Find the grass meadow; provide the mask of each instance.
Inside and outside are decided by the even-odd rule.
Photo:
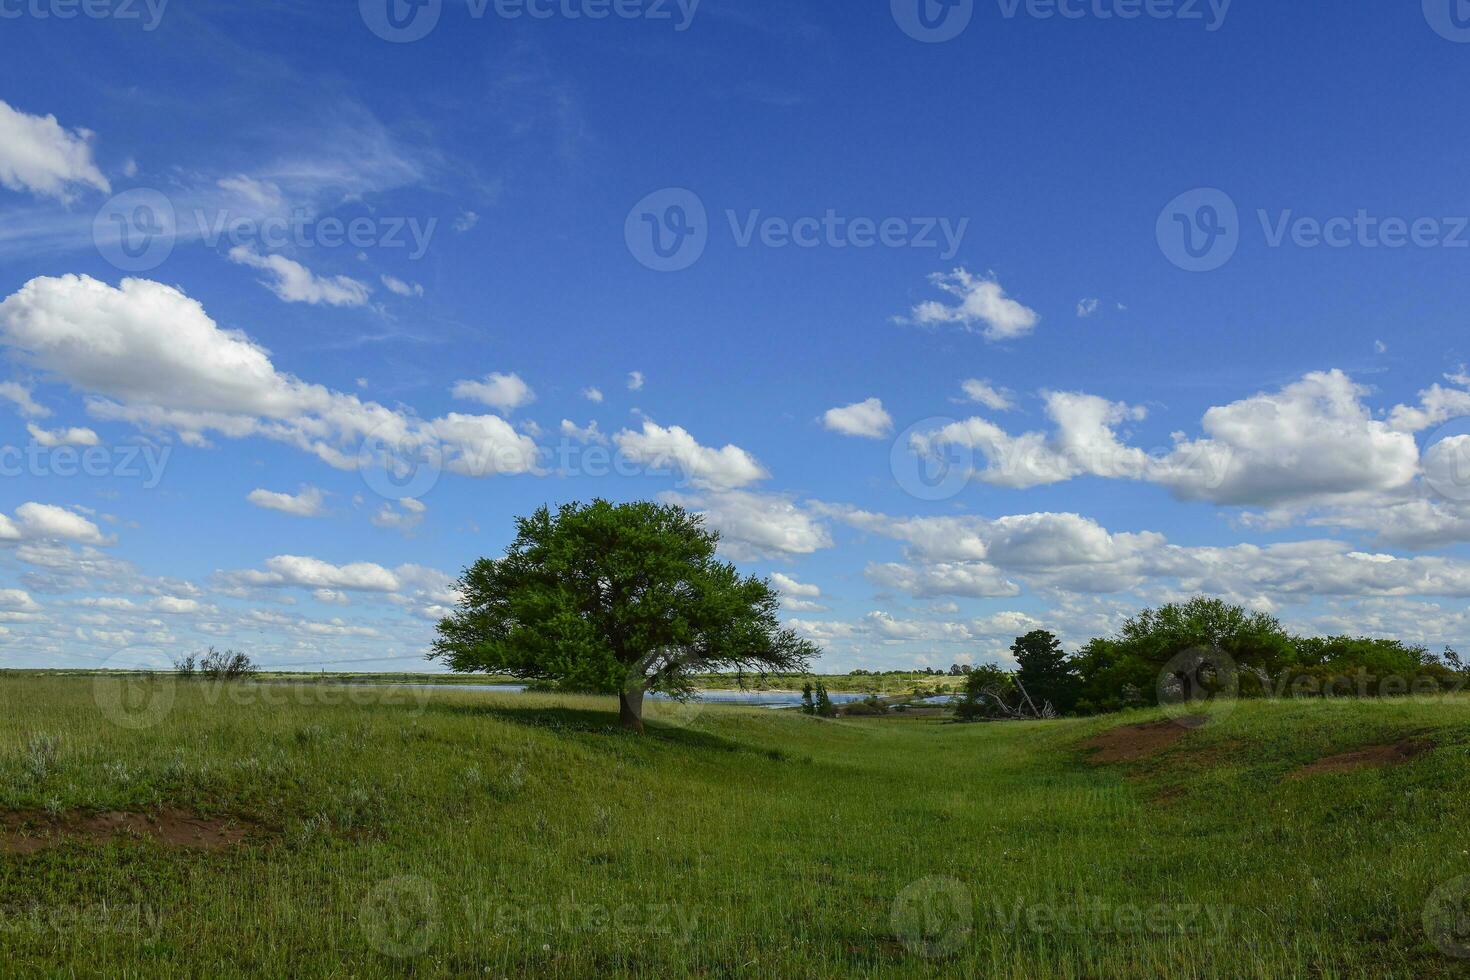
[[[1134,760],[1099,764],[1083,746],[1101,731],[1158,720],[1159,712],[1052,722],[975,725],[898,718],[823,720],[784,711],[658,708],[645,738],[619,732],[612,699],[370,687],[0,675],[0,807],[8,845],[0,857],[0,934],[7,977],[674,976],[1322,977],[1459,975],[1470,865],[1470,699],[1250,702],[1223,706],[1204,726]],[[1316,759],[1410,738],[1433,749],[1392,766],[1303,773]],[[115,815],[183,815],[227,842],[196,848],[140,829]],[[1425,926],[1425,906],[1452,912],[1447,926]]]

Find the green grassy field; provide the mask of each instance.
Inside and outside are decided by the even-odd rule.
[[[0,856],[0,934],[7,976],[671,976],[1454,976],[1467,963],[1439,950],[1426,932],[1422,913],[1436,889],[1470,872],[1470,700],[1243,703],[1153,757],[1099,766],[1080,747],[1094,733],[1155,718],[1147,713],[1082,721],[970,726],[896,719],[825,721],[792,713],[711,707],[656,720],[644,739],[617,732],[609,699],[370,689],[165,682],[139,693],[136,680],[0,676],[0,811],[8,816],[12,851]],[[177,811],[237,822],[247,839],[212,851],[175,846],[144,833],[104,836],[75,829],[87,813]],[[1393,767],[1294,777],[1314,759],[1411,737],[1434,743],[1434,750]],[[36,832],[50,820],[75,828],[51,847],[16,854],[19,823]]]

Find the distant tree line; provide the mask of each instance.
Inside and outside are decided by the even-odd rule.
[[[1014,671],[993,665],[952,668],[965,676],[965,691],[955,708],[964,721],[1096,714],[1158,704],[1161,684],[1223,684],[1221,673],[1228,668],[1231,693],[1243,697],[1379,697],[1461,690],[1470,678],[1459,655],[1449,648],[1439,655],[1398,640],[1357,637],[1301,637],[1290,634],[1275,617],[1202,596],[1144,611],[1127,620],[1115,636],[1092,640],[1070,657],[1053,634],[1041,629],[1017,638],[1011,648],[1016,664]],[[1206,651],[1203,661],[1182,667],[1176,662],[1192,651]]]

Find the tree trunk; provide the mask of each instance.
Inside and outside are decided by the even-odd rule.
[[[644,691],[641,686],[628,686],[620,694],[620,722],[623,728],[634,731],[641,735],[645,732],[642,718]]]

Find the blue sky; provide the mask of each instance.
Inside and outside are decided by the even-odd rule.
[[[1455,124],[1470,46],[1450,1],[1338,10],[1251,1],[922,2],[882,3],[442,0],[316,4],[0,0],[0,435],[0,666],[151,664],[208,644],[242,647],[272,665],[417,669],[461,567],[506,545],[514,517],[547,502],[663,497],[706,512],[743,568],[779,577],[790,622],[824,644],[829,670],[1002,660],[1015,633],[1045,625],[1074,647],[1142,606],[1205,591],[1271,611],[1299,630],[1393,635],[1435,646],[1470,642],[1470,423],[1463,317],[1470,295],[1470,201],[1458,170],[1466,138]]]

